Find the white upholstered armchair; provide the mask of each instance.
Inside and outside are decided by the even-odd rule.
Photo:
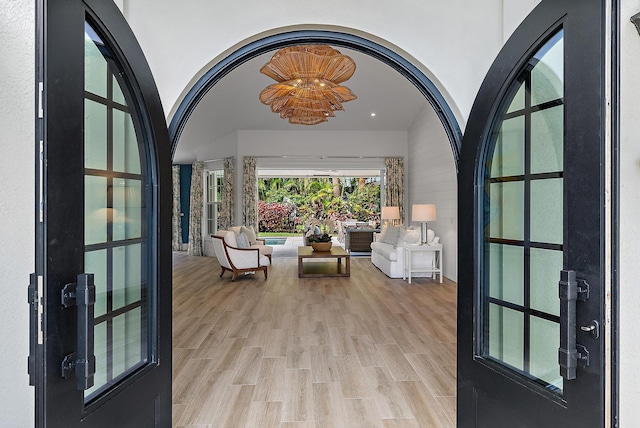
[[[221,267],[221,278],[226,270],[233,272],[232,281],[237,278],[238,273],[251,272],[262,270],[266,280],[268,275],[267,268],[268,270],[269,260],[265,255],[261,255],[257,248],[239,248],[229,245],[227,238],[228,234],[235,233],[231,231],[222,231],[217,235],[212,236],[214,249],[216,257]]]

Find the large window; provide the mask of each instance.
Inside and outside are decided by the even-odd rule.
[[[207,171],[207,196],[206,207],[207,219],[206,217],[207,225],[207,234],[215,234],[218,229],[218,219],[220,211],[221,198],[224,182],[224,170],[215,170],[213,171]]]

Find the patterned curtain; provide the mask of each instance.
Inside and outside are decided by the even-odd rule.
[[[234,169],[233,158],[224,159],[224,185],[221,197],[220,210],[218,218],[218,230],[227,230],[234,225],[233,219],[234,215],[233,179]]]
[[[404,223],[404,173],[403,158],[399,157],[394,157],[392,158],[385,158],[386,172],[386,206],[398,206],[400,213],[400,221]]]
[[[180,166],[175,164],[172,168],[173,190],[173,202],[172,225],[172,251],[180,251],[182,248],[182,236],[180,210]]]
[[[188,254],[195,256],[203,256],[202,245],[202,229],[201,229],[203,205],[203,162],[198,162],[193,163],[192,171],[192,175],[190,191],[190,206],[189,231]]]
[[[243,162],[243,225],[253,227],[257,232],[258,228],[257,207],[258,202],[256,163],[256,159],[252,157],[244,157]]]

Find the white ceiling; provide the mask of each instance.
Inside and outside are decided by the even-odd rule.
[[[285,130],[377,131],[406,131],[422,108],[428,103],[424,96],[405,78],[396,71],[382,62],[362,53],[344,48],[338,48],[342,53],[351,57],[356,63],[356,71],[352,78],[344,83],[359,98],[343,104],[345,110],[336,112],[336,117],[330,118],[327,122],[311,126],[289,124],[287,120],[282,119],[259,101],[259,93],[274,81],[258,71],[269,60],[273,52],[262,55],[244,63],[219,81],[203,98],[187,122],[178,145],[174,159],[174,163],[185,163],[197,160],[198,146],[208,144],[212,144],[220,138],[239,130]],[[371,113],[376,113],[375,117],[371,117]]]

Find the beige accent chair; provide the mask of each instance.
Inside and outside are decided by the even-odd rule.
[[[216,257],[222,269],[220,276],[221,278],[225,271],[231,271],[233,275],[231,281],[235,281],[239,273],[255,272],[260,270],[264,272],[265,280],[268,276],[268,266],[270,262],[266,256],[261,254],[257,248],[238,248],[230,244],[231,242],[235,243],[235,236],[233,231],[219,231],[217,235],[212,235],[213,245]]]

